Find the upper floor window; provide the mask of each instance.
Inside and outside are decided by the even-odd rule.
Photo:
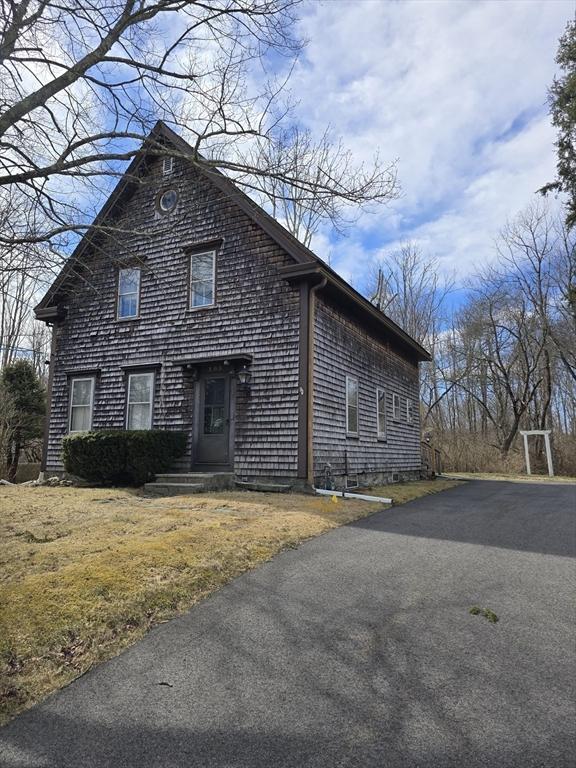
[[[154,382],[154,373],[151,372],[130,374],[128,378],[127,408],[126,421],[126,428],[132,430],[146,430],[151,429],[152,425],[153,398]]]
[[[89,431],[92,425],[92,419],[94,392],[94,377],[84,377],[82,378],[72,378],[71,383],[70,399],[69,430],[70,433]]]
[[[163,175],[169,175],[173,172],[174,164],[174,157],[168,156],[163,158]]]
[[[358,435],[358,379],[348,376],[346,378],[346,430],[348,434]]]
[[[413,401],[409,397],[406,401],[406,417],[407,423],[412,424],[414,421],[414,414]]]
[[[210,306],[215,304],[215,251],[208,251],[210,252],[195,253],[190,256],[190,292],[189,307],[192,309]]]
[[[377,437],[380,439],[386,439],[386,394],[384,389],[378,388],[376,390],[376,404],[377,426]]]
[[[399,421],[401,417],[400,412],[400,396],[395,392],[392,397],[393,399],[392,406],[393,404],[393,420]]]
[[[176,207],[178,200],[178,195],[175,189],[171,188],[160,193],[157,199],[157,205],[160,212],[166,214],[172,212]]]
[[[141,270],[138,268],[125,268],[119,270],[118,295],[117,317],[120,319],[126,319],[138,317],[139,312],[139,305],[140,283]]]

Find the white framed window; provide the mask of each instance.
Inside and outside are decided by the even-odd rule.
[[[154,388],[154,373],[150,372],[129,374],[128,379],[127,405],[126,420],[126,428],[132,430],[149,430],[152,426],[153,396]]]
[[[70,389],[69,433],[74,433],[88,431],[91,429],[92,423],[94,392],[94,377],[79,377],[71,379]]]
[[[377,435],[378,439],[385,440],[386,438],[386,394],[385,390],[381,388],[376,388],[376,408],[377,430]]]
[[[406,421],[410,424],[414,423],[414,410],[413,401],[407,397],[406,402]]]
[[[357,435],[359,430],[358,419],[358,380],[355,378],[350,376],[346,376],[346,433],[353,435]]]
[[[129,319],[138,317],[139,313],[140,287],[141,271],[139,268],[124,268],[119,270],[118,283],[117,319]]]
[[[215,251],[206,251],[208,252],[195,253],[190,256],[190,287],[189,308],[194,309],[211,306],[215,304],[215,265],[216,255]]]
[[[162,168],[164,176],[170,175],[173,171],[174,165],[174,157],[168,156],[163,158],[163,164]]]
[[[401,414],[400,397],[397,393],[393,393],[392,397],[393,413],[393,419],[398,422],[401,418]]]

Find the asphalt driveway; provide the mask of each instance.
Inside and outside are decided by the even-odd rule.
[[[143,641],[112,661],[104,664],[0,730],[0,764],[5,768],[91,768],[256,767],[260,768],[423,767],[573,768],[576,761],[575,620],[576,486],[532,485],[478,481],[404,505],[327,534],[281,555],[252,574],[242,576],[183,617],[156,628]],[[468,612],[474,603],[493,609],[500,619],[496,625]]]

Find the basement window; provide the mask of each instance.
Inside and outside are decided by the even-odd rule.
[[[347,434],[357,436],[358,434],[358,381],[355,377],[346,376],[346,430]]]

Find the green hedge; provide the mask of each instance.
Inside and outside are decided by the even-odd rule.
[[[67,436],[63,439],[63,460],[66,471],[91,482],[107,485],[131,485],[138,486],[152,479],[155,474],[170,469],[174,460],[185,453],[186,445],[186,434],[180,432],[153,430],[104,430],[76,434]]]

